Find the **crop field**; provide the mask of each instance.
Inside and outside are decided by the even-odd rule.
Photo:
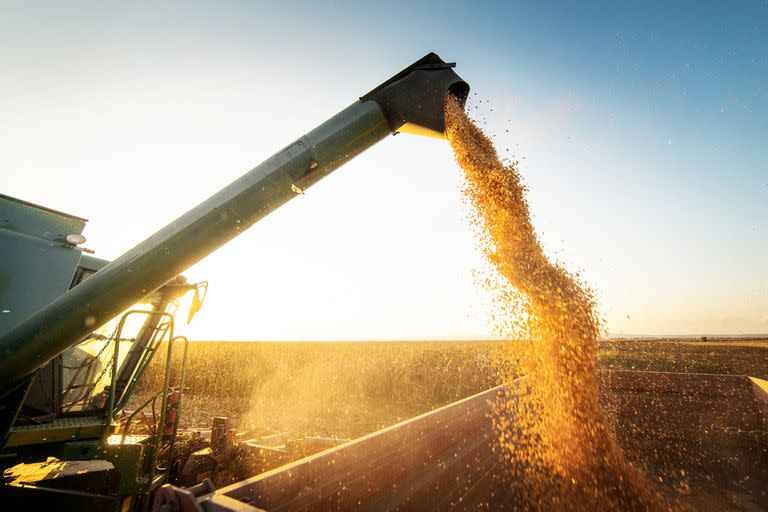
[[[213,416],[229,416],[240,429],[256,428],[277,431],[345,437],[356,437],[489,388],[500,383],[493,364],[504,343],[481,341],[476,342],[351,342],[339,343],[196,342],[190,342],[182,417],[183,426],[207,426]],[[768,379],[768,340],[657,340],[608,340],[601,342],[598,364],[603,369],[745,374]],[[139,403],[162,385],[164,357],[155,357],[133,403]],[[181,355],[180,345],[175,351],[176,357]]]

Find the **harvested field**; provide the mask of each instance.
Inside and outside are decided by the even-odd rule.
[[[601,343],[599,355],[599,366],[605,369],[649,371],[664,371],[694,373],[712,373],[748,375],[768,380],[768,340],[711,339],[707,341],[664,339],[666,340],[608,340]]]
[[[499,342],[420,342],[342,343],[194,342],[190,344],[187,385],[182,416],[184,425],[207,426],[214,415],[230,416],[239,428],[253,427],[310,434],[356,437],[491,387],[498,382],[492,364]],[[606,369],[742,374],[768,379],[768,340],[709,340],[705,342],[690,340],[607,340],[600,343],[599,366]],[[157,357],[153,362],[133,403],[139,403],[162,385],[162,358]]]

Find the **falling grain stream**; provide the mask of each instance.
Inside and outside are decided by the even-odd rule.
[[[494,328],[501,334],[516,339],[498,362],[502,373],[514,368],[526,375],[526,389],[496,404],[496,426],[503,456],[516,480],[523,482],[524,508],[538,510],[564,509],[575,510],[661,510],[666,508],[661,498],[640,471],[627,462],[617,444],[598,400],[598,377],[596,367],[597,341],[601,326],[592,292],[573,274],[547,259],[532,225],[524,187],[515,164],[503,164],[490,139],[473,123],[457,100],[449,96],[446,107],[447,134],[465,178],[464,194],[477,240],[491,270],[482,282],[495,299]]]

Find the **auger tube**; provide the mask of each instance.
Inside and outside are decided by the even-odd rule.
[[[415,127],[414,131],[440,136],[444,131],[444,95],[451,93],[465,101],[469,88],[437,54],[430,53],[218,192],[100,270],[94,275],[5,333],[0,339],[0,390],[8,389],[91,332],[157,289],[274,210],[374,144],[405,127]]]

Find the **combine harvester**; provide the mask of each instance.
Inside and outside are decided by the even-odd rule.
[[[174,316],[181,296],[192,295],[188,322],[202,305],[208,283],[189,284],[180,273],[352,158],[389,135],[402,132],[444,137],[444,100],[449,93],[465,101],[470,87],[436,55],[430,53],[111,263],[92,256],[82,247],[84,219],[0,195],[0,401],[1,465],[4,470],[0,498],[4,510],[56,508],[115,511],[149,510],[220,511],[364,509],[389,510],[511,508],[519,498],[519,485],[509,480],[495,448],[495,437],[489,415],[492,402],[511,390],[499,387],[335,447],[337,439],[301,438],[275,446],[274,439],[236,436],[223,419],[217,419],[204,447],[190,456],[176,443],[182,406],[187,340],[174,334]],[[766,508],[768,394],[765,382],[741,377],[630,373],[604,374],[603,392],[612,406],[621,444],[637,450],[639,461],[660,474],[683,467],[691,477],[692,494],[706,487],[705,504]],[[251,461],[252,476],[217,490],[204,476],[218,456],[234,452]],[[155,395],[133,412],[126,408],[152,357],[165,357],[165,380]],[[262,473],[265,459],[285,457],[290,444],[293,456],[310,455]],[[180,368],[172,369],[172,354],[181,344],[184,354]],[[145,414],[158,398],[158,414]],[[166,353],[157,354],[163,340],[168,341]]]

